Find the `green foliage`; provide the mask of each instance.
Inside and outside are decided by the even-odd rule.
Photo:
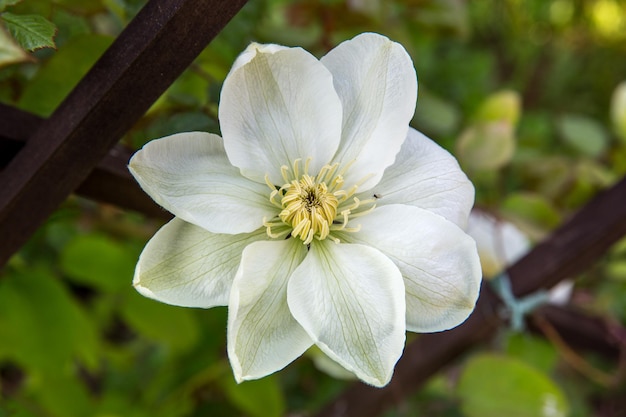
[[[72,363],[71,359],[75,356],[81,359],[85,365],[93,369],[97,366],[99,352],[95,328],[81,307],[54,275],[42,268],[25,268],[0,281],[0,352],[0,356],[13,360],[29,369],[34,370],[48,376],[54,376]]]
[[[28,54],[14,41],[4,29],[0,25],[0,67],[17,63],[27,61],[29,58]]]
[[[11,34],[24,49],[32,51],[42,48],[49,47],[54,48],[55,44],[53,39],[56,32],[55,25],[43,17],[38,15],[18,15],[6,12],[1,15],[6,26]]]
[[[6,8],[6,7],[14,5],[20,2],[22,0],[0,0],[0,12],[3,12]]]
[[[77,235],[64,246],[60,258],[60,267],[67,276],[79,284],[89,286],[102,291],[113,291],[120,290],[128,286],[129,281],[132,280],[133,272],[138,253],[131,251],[104,235]]]
[[[21,108],[42,116],[48,116],[54,110],[111,43],[112,38],[100,35],[91,34],[76,37],[71,39],[64,45],[44,64],[25,88],[18,103]]]
[[[56,34],[56,26],[44,17],[40,15],[30,14],[26,15],[10,13],[4,10],[9,6],[13,6],[19,3],[21,0],[0,0],[0,68],[9,65],[32,60],[31,56],[26,53],[26,51],[34,51],[45,47],[55,48],[54,38]]]
[[[561,117],[558,125],[560,133],[567,144],[577,151],[585,155],[592,157],[598,157],[602,155],[608,147],[608,137],[602,126],[597,122],[592,119],[582,116],[569,114]]]
[[[501,356],[484,354],[475,357],[467,363],[460,378],[458,392],[461,399],[461,407],[466,417],[500,417],[505,415],[511,417],[567,417],[569,406],[562,391],[544,374],[521,361]]]
[[[411,54],[419,77],[419,100],[412,124],[454,153],[476,186],[478,206],[516,224],[536,243],[601,191],[626,174],[626,70],[625,27],[624,0],[480,0],[360,0],[259,0],[250,1],[121,141],[136,148],[151,139],[182,131],[199,130],[219,133],[217,110],[221,85],[238,53],[251,41],[303,46],[319,56],[341,41],[363,31],[380,32],[403,44]],[[136,294],[131,283],[138,253],[159,225],[143,217],[71,198],[0,274],[0,415],[47,417],[89,415],[142,417],[219,415],[230,416],[310,415],[337,396],[348,383],[324,375],[307,356],[271,378],[235,385],[225,352],[226,309],[188,309],[164,305]],[[603,388],[575,375],[557,346],[545,338],[502,331],[494,344],[469,354],[386,416],[543,416],[547,410],[570,416],[601,415],[610,408],[605,398],[622,395],[614,388]],[[145,3],[141,0],[0,0],[0,101],[48,117]],[[577,296],[571,301],[575,306],[626,322],[626,243],[620,244],[586,274],[575,278]],[[57,27],[56,50],[39,47],[52,45],[53,25]],[[9,378],[12,368],[22,377]]]
[[[250,381],[238,385],[230,378],[224,380],[224,388],[227,395],[234,405],[242,411],[251,417],[281,417],[285,411],[285,401],[279,385],[275,377],[268,377],[260,380]]]

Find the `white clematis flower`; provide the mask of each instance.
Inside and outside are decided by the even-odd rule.
[[[485,212],[478,210],[472,210],[469,217],[467,228],[467,233],[475,240],[480,258],[483,274],[486,279],[491,279],[522,258],[531,249],[530,241],[526,235],[512,223],[497,218]]]
[[[378,34],[366,33],[340,45],[320,60],[300,48],[252,44],[238,57],[223,86],[218,114],[224,139],[209,133],[182,133],[150,142],[132,158],[129,168],[142,187],[153,199],[176,216],[149,241],[138,262],[133,284],[141,294],[174,305],[197,307],[228,305],[228,354],[237,381],[259,378],[281,369],[315,344],[328,356],[367,383],[380,387],[388,383],[405,344],[405,330],[427,332],[446,330],[463,322],[475,306],[481,279],[480,266],[474,241],[463,231],[473,200],[475,190],[453,157],[422,134],[408,127],[416,104],[417,82],[411,59],[402,46]]]

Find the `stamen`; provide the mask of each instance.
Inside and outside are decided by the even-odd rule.
[[[360,230],[360,225],[353,227],[348,227],[349,222],[354,218],[359,217],[371,212],[375,207],[375,198],[361,201],[358,197],[354,197],[360,185],[364,183],[370,176],[366,177],[348,189],[343,188],[345,184],[344,175],[354,161],[340,168],[338,163],[324,165],[315,176],[309,175],[309,170],[312,158],[308,157],[303,163],[301,158],[296,159],[288,166],[284,164],[281,168],[281,173],[284,183],[280,188],[270,182],[269,175],[265,175],[265,181],[270,190],[269,200],[275,206],[281,209],[278,215],[270,220],[263,218],[263,224],[266,228],[267,235],[271,238],[292,237],[299,238],[305,244],[309,246],[313,239],[322,240],[328,238],[337,244],[341,241],[331,234],[336,231],[353,232]]]
[[[288,176],[289,168],[288,166],[284,165],[282,166],[281,167],[281,173],[284,180],[287,185],[290,181]]]

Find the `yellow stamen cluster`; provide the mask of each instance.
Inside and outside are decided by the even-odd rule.
[[[279,187],[272,184],[266,175],[266,181],[271,190],[270,201],[282,211],[271,220],[263,220],[268,236],[272,238],[277,238],[288,236],[300,238],[304,244],[310,244],[314,238],[320,240],[328,238],[338,242],[338,238],[331,235],[333,231],[357,232],[360,227],[347,227],[350,219],[367,213],[374,209],[374,199],[362,201],[354,196],[358,187],[358,183],[347,190],[343,189],[344,182],[343,175],[349,166],[339,171],[339,164],[325,165],[315,177],[308,174],[310,160],[305,161],[303,173],[300,171],[301,159],[296,159],[291,168],[286,166],[281,167],[282,176],[285,182]]]

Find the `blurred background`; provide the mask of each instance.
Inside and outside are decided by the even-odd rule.
[[[476,205],[482,213],[472,227],[480,243],[486,279],[541,240],[600,191],[613,185],[626,173],[626,0],[251,0],[121,141],[134,150],[152,139],[179,132],[197,130],[219,133],[217,110],[221,85],[236,56],[252,41],[303,47],[319,57],[343,40],[365,31],[379,32],[404,45],[412,57],[419,77],[418,108],[411,124],[454,154],[476,187]],[[130,284],[140,250],[163,222],[75,196],[66,201],[0,274],[0,417],[145,416],[233,416],[268,417],[313,415],[352,383],[312,351],[276,375],[236,386],[225,353],[226,308],[199,310],[166,306],[137,295]],[[381,416],[520,417],[618,417],[626,415],[625,369],[599,355],[572,352],[552,338],[503,328],[493,343],[468,353],[441,371],[424,387]],[[20,2],[0,0],[0,28],[7,14],[43,16],[57,26],[56,49],[45,48],[9,61],[5,53],[8,31],[0,29],[0,101],[46,118],[145,3],[139,0],[25,0]],[[626,323],[626,239],[622,239],[589,270],[577,277],[552,301],[574,305],[611,323]]]

